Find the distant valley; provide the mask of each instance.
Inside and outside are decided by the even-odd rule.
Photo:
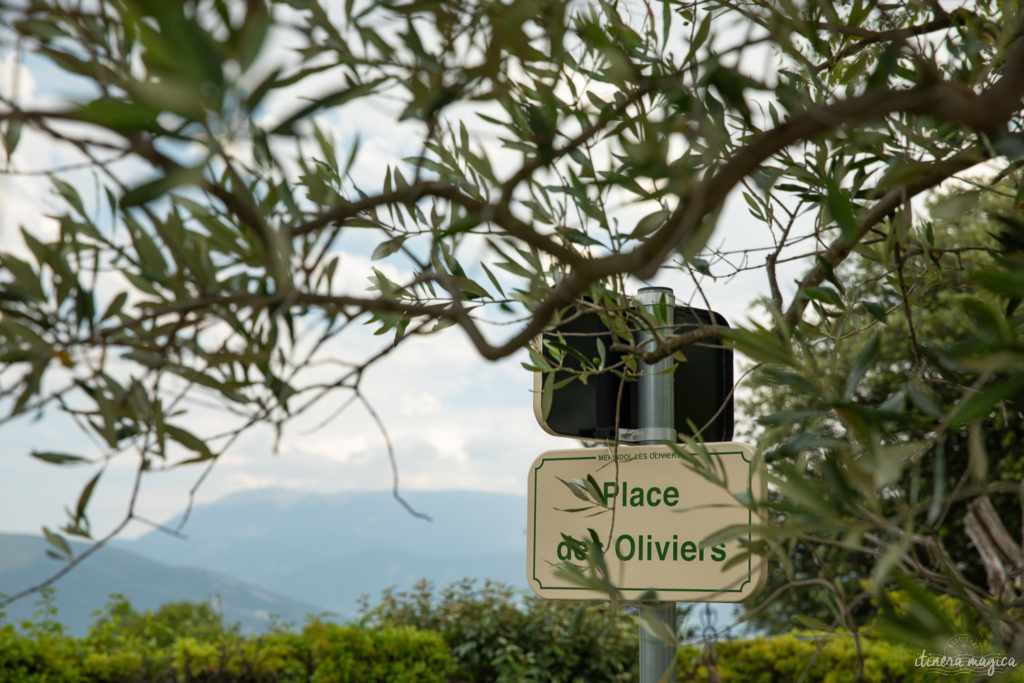
[[[331,613],[340,620],[356,617],[360,595],[368,595],[372,605],[385,587],[407,589],[423,578],[441,586],[466,577],[502,581],[525,589],[525,499],[520,496],[466,491],[408,492],[405,497],[415,509],[433,517],[429,522],[411,515],[387,492],[357,492],[323,495],[276,489],[241,492],[193,509],[182,539],[155,531],[133,541],[119,541],[98,553],[55,584],[59,619],[80,634],[92,620],[91,613],[104,605],[110,592],[125,594],[137,608],[151,608],[172,600],[202,600],[218,596],[227,622],[241,622],[245,631],[262,631],[273,613],[286,622],[301,623],[307,614]],[[0,535],[0,592],[15,593],[61,567],[45,555],[45,540],[28,536]],[[33,597],[13,604],[7,614],[12,621],[32,615]]]
[[[282,620],[302,622],[306,614],[318,612],[318,607],[248,584],[232,577],[201,569],[170,566],[109,545],[84,561],[55,583],[54,605],[58,608],[57,618],[73,635],[83,635],[95,620],[95,612],[104,608],[113,593],[127,596],[137,610],[152,609],[169,602],[210,600],[219,606],[227,623],[239,623],[243,632],[252,633],[265,630],[274,614]],[[61,569],[64,563],[47,557],[46,552],[51,546],[41,537],[0,533],[0,593],[12,595],[38,583]],[[40,594],[34,594],[17,601],[5,609],[7,621],[15,623],[28,619],[37,621],[40,614]],[[72,547],[77,554],[87,547],[75,542]]]
[[[358,597],[366,593],[373,599],[387,586],[409,587],[424,577],[440,585],[466,577],[495,579],[525,587],[525,497],[469,491],[409,492],[404,495],[415,510],[431,516],[431,522],[411,515],[388,492],[357,492],[323,495],[271,489],[238,493],[194,510],[186,529],[187,541],[155,531],[120,547],[168,564],[202,567],[308,602],[347,618],[355,615]]]

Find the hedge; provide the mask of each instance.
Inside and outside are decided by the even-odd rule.
[[[66,635],[46,594],[38,621],[4,625],[0,614],[0,683],[126,683],[140,681],[156,683],[269,683],[386,682],[390,683],[625,682],[637,680],[637,625],[628,609],[613,609],[610,605],[541,600],[502,585],[461,582],[435,592],[428,583],[407,592],[386,591],[380,603],[356,623],[338,624],[312,618],[299,631],[278,627],[261,636],[241,636],[236,627],[224,625],[218,611],[205,604],[174,603],[140,614],[122,597],[116,596],[83,639]],[[833,683],[856,680],[859,653],[851,636],[804,633],[740,640],[721,640],[705,646],[682,645],[678,658],[679,681],[775,683],[802,680],[812,683]],[[867,631],[861,640],[864,682],[933,681],[944,672],[919,666],[919,651],[874,638]],[[1024,681],[1024,666],[999,680]]]
[[[441,635],[406,627],[362,628],[352,624],[341,625],[313,620],[299,633],[280,632],[246,638],[228,632],[213,640],[201,640],[184,634],[166,646],[131,638],[107,644],[61,635],[41,637],[39,632],[20,632],[11,625],[0,627],[0,683],[82,683],[175,682],[234,683],[238,682],[331,683],[446,683],[454,669],[453,659]]]
[[[717,681],[724,683],[788,683],[799,680],[809,683],[841,683],[855,680],[858,672],[856,645],[852,637],[845,635],[823,638],[819,634],[791,633],[772,637],[717,642],[707,648],[689,645],[680,648],[677,667],[679,680],[702,682]],[[916,665],[921,652],[907,647],[863,636],[860,643],[863,656],[863,681],[912,683],[944,679],[943,671]],[[1007,672],[991,680],[1024,682],[1024,666]],[[975,680],[970,676],[960,676],[949,680]]]

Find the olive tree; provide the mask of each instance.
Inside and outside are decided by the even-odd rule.
[[[955,413],[968,384],[979,381],[978,362],[1001,375],[994,355],[1016,344],[1003,311],[1013,312],[1014,287],[1004,280],[994,289],[981,285],[1013,260],[1015,186],[996,186],[985,193],[962,189],[936,197],[926,208],[928,216],[909,235],[908,247],[897,262],[875,243],[866,245],[844,265],[843,297],[861,301],[817,328],[822,336],[804,346],[801,362],[816,369],[815,380],[798,387],[778,380],[778,367],[766,364],[754,371],[749,381],[752,391],[743,399],[749,412],[760,415],[754,437],[764,444],[768,460],[788,466],[801,462],[825,481],[833,475],[830,448],[846,436],[845,426],[820,406],[824,395],[854,397],[857,410],[876,405],[877,410],[859,415],[859,429],[881,443],[910,448],[911,460],[892,462],[884,476],[892,482],[884,489],[882,508],[888,520],[922,515],[917,532],[941,543],[944,558],[962,579],[986,592],[990,573],[996,570],[994,591],[1002,581],[998,561],[979,551],[985,545],[975,516],[983,510],[1014,538],[1021,536],[1019,483],[1024,475],[1018,446],[1022,437],[1019,400],[1003,403],[1014,391],[977,392],[971,414]],[[843,542],[822,543],[812,534],[793,538],[785,556],[787,565],[775,564],[767,590],[773,591],[796,581],[803,590],[784,590],[772,602],[749,605],[755,623],[765,628],[787,630],[795,624],[832,620],[837,607],[834,594],[863,595],[863,580],[872,574],[875,556]],[[863,624],[878,618],[880,604],[862,598],[850,607],[850,619]],[[820,493],[829,502],[848,500],[842,477]],[[915,500],[928,505],[927,511],[906,504]],[[829,581],[817,581],[826,566]],[[884,468],[886,463],[868,460],[871,465]],[[979,494],[986,490],[993,507]]]
[[[5,417],[66,413],[104,446],[100,457],[52,451],[43,444],[32,454],[60,466],[84,463],[97,471],[71,508],[63,533],[90,538],[90,494],[111,458],[135,459],[138,480],[187,462],[207,469],[247,429],[266,422],[280,428],[319,401],[342,392],[358,403],[367,367],[386,362],[391,350],[448,327],[459,328],[483,359],[497,359],[533,347],[531,365],[549,373],[563,362],[559,345],[534,341],[550,326],[581,311],[597,310],[616,335],[615,351],[652,361],[723,336],[776,383],[806,397],[800,408],[766,418],[776,424],[811,420],[818,428],[775,445],[793,455],[772,464],[772,498],[758,551],[784,562],[796,543],[837,543],[865,556],[872,571],[861,594],[849,595],[829,571],[799,580],[829,587],[837,607],[831,628],[858,629],[849,617],[854,604],[901,586],[916,600],[908,612],[885,604],[892,633],[942,634],[934,595],[951,595],[1012,632],[1020,561],[985,507],[987,453],[972,445],[972,471],[952,491],[941,486],[945,438],[996,410],[1019,420],[1021,332],[1015,304],[1021,295],[1018,219],[1024,55],[1023,12],[1014,0],[976,2],[828,0],[322,2],[318,0],[0,0],[4,55],[46,68],[63,94],[38,105],[21,101],[15,88],[0,95],[6,174],[29,168],[19,152],[29,138],[46,140],[74,160],[47,175],[62,201],[54,235],[24,225],[22,246],[0,256],[0,389]],[[879,328],[915,316],[907,263],[942,257],[914,211],[914,199],[980,164],[991,172],[970,191],[1011,187],[1007,237],[978,282],[992,297],[966,306],[979,328],[966,347],[944,350],[944,376],[923,362],[926,340],[912,337],[908,385],[901,398],[879,401],[857,387],[878,358]],[[679,334],[655,328],[656,347],[639,347],[633,332],[658,323],[632,313],[626,296],[634,285],[673,271],[691,283],[685,296],[700,302],[705,283],[755,269],[763,281],[764,311],[741,330],[704,326]],[[953,501],[975,500],[976,545],[993,575],[989,587],[969,583],[949,560],[937,531]],[[346,122],[367,109],[416,134],[416,148],[371,179],[361,168],[366,152]],[[367,321],[386,338],[377,353],[328,375],[320,364],[331,343]],[[233,421],[220,433],[194,433],[186,410],[199,399],[219,405]],[[884,264],[875,290],[843,286],[855,252]],[[747,202],[758,230],[741,232],[718,220],[728,198]],[[856,357],[841,380],[818,362],[857,347]],[[931,419],[919,439],[901,441],[897,422]],[[379,264],[354,275],[360,251]],[[61,533],[47,530],[57,551],[68,551]],[[914,483],[907,495],[896,486],[905,473]],[[949,401],[930,398],[938,381]]]

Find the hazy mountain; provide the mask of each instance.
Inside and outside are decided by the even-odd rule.
[[[83,635],[95,618],[92,614],[106,605],[112,593],[124,594],[137,609],[152,609],[168,602],[218,600],[227,623],[240,623],[244,632],[257,632],[266,629],[270,615],[279,615],[282,620],[300,623],[307,614],[316,613],[320,608],[247,584],[240,580],[203,569],[173,567],[116,547],[104,547],[55,583],[55,604],[58,609],[57,617],[74,635]],[[0,533],[0,593],[14,594],[53,574],[62,567],[62,563],[45,556],[50,544],[40,537]],[[39,609],[37,596],[30,596],[14,603],[6,609],[7,620],[14,623],[31,617]],[[71,544],[77,553],[86,546]]]
[[[326,495],[267,489],[238,493],[193,509],[182,539],[154,531],[134,541],[120,541],[83,563],[57,584],[58,617],[76,633],[82,633],[112,592],[125,594],[137,608],[153,608],[173,600],[199,601],[220,595],[227,622],[239,621],[249,633],[264,628],[271,613],[300,626],[308,614],[332,613],[341,620],[356,617],[359,596],[367,595],[373,605],[385,587],[407,590],[423,578],[440,587],[464,578],[497,580],[525,589],[526,500],[520,496],[463,491],[409,492],[406,497],[415,509],[433,517],[431,522],[412,516],[386,492],[363,492]],[[60,564],[44,556],[46,542],[33,536],[0,535],[0,592],[20,590],[59,569]],[[12,620],[31,616],[34,599],[28,597],[7,610]],[[713,606],[719,627],[732,620],[730,605]]]
[[[392,585],[405,590],[424,577],[439,586],[464,578],[495,579],[525,588],[525,541],[526,499],[521,496],[466,491],[410,492],[404,496],[416,510],[431,516],[432,522],[413,516],[394,500],[389,492],[356,492],[324,495],[272,489],[237,493],[193,510],[182,540],[157,531],[119,546],[169,564],[199,567],[219,572],[314,605],[345,618],[355,617],[358,598],[364,594],[375,600],[383,589]]]

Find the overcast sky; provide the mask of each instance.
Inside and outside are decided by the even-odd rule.
[[[578,447],[577,441],[547,435],[533,419],[531,374],[521,367],[522,355],[494,363],[480,360],[460,330],[450,329],[436,336],[411,341],[368,372],[363,388],[386,426],[395,450],[403,489],[473,489],[525,495],[528,466],[544,450]],[[272,453],[273,434],[269,428],[250,431],[223,456],[200,490],[197,500],[208,501],[238,490],[273,486],[321,492],[390,488],[392,475],[383,438],[365,410],[357,403],[316,431],[311,428],[329,416],[346,395],[292,425],[285,433],[278,456]],[[62,506],[73,506],[81,487],[96,471],[92,468],[58,468],[28,456],[44,438],[48,450],[78,451],[85,437],[72,424],[49,417],[36,421],[25,417],[0,428],[0,531],[37,532],[43,524],[54,528],[66,521]],[[382,178],[386,166],[418,150],[415,126],[397,127],[372,106],[346,107],[344,119],[328,113],[321,122],[332,128],[342,149],[358,132],[362,140],[360,177]],[[0,246],[18,251],[19,225],[45,233],[55,228],[45,214],[57,206],[45,175],[0,175]],[[146,477],[139,514],[161,522],[181,511],[199,470],[186,468]],[[90,507],[94,530],[100,534],[123,516],[134,463],[126,458],[106,472]],[[706,292],[714,308],[735,324],[745,321],[752,301],[764,294],[764,274],[758,271],[728,281],[706,282]],[[22,103],[49,105],[68,92],[51,67],[33,61],[20,73],[18,97]],[[768,242],[764,229],[750,218],[741,200],[728,204],[712,242],[745,246]],[[15,157],[18,171],[45,170],[68,162],[61,151],[27,132]],[[345,337],[338,353],[350,358],[367,357],[383,342],[367,330]],[[679,300],[701,305],[689,283],[673,270],[645,283],[673,287]],[[345,280],[359,284],[366,276],[367,252],[346,254],[342,260]],[[16,65],[10,53],[0,56],[0,90],[10,94]],[[70,175],[83,185],[85,196],[96,189],[88,173]],[[216,414],[196,414],[196,427],[217,419]],[[127,529],[128,538],[149,530],[142,524]],[[781,282],[786,290],[796,273]],[[752,418],[737,414],[737,425]]]

